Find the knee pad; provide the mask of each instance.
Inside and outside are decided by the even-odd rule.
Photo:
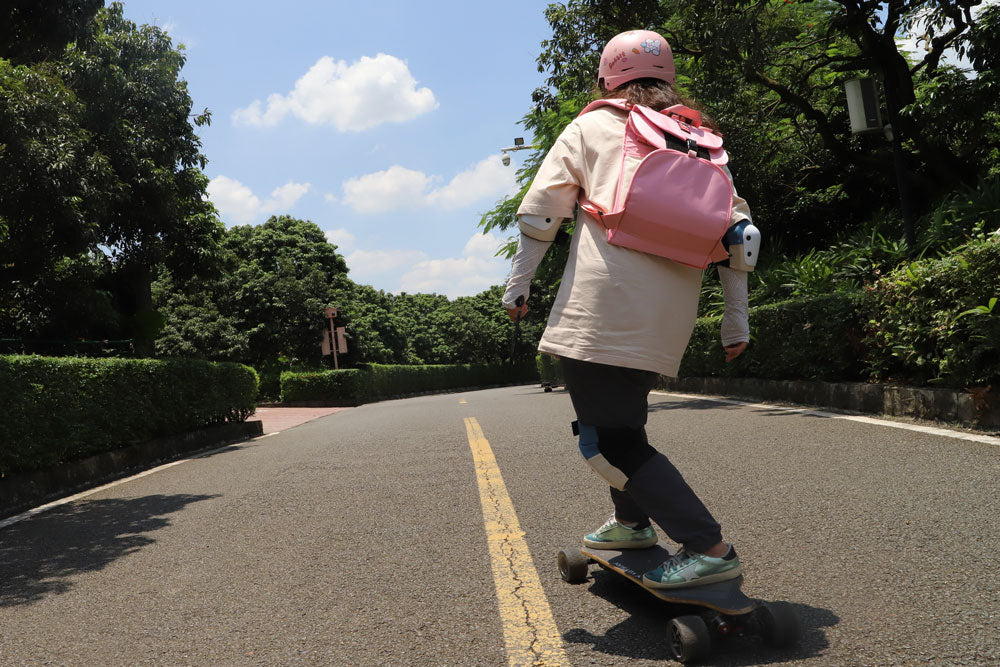
[[[578,427],[580,451],[589,465],[615,489],[624,490],[629,479],[639,467],[656,454],[656,450],[648,444],[644,429],[596,427],[580,423]]]

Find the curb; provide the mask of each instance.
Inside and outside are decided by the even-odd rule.
[[[658,388],[673,391],[720,395],[802,404],[870,414],[901,417],[944,422],[977,428],[1000,427],[1000,397],[989,389],[960,391],[944,389],[858,383],[835,383],[816,381],[781,381],[750,378],[662,378]]]
[[[4,478],[0,490],[0,518],[6,517],[80,490],[92,488],[153,465],[263,435],[263,424],[260,420],[223,424],[131,445],[47,469],[15,474]]]
[[[349,401],[333,400],[297,401],[284,402],[258,403],[256,407],[273,407],[277,408],[298,407],[359,407],[367,404],[430,395],[461,393],[496,388],[537,384],[538,380],[531,380],[519,381],[500,384],[435,389],[409,393],[391,394],[355,399]]]

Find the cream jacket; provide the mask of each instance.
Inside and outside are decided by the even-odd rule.
[[[703,272],[664,258],[608,244],[601,224],[581,209],[577,217],[568,262],[539,347],[540,352],[591,362],[652,371],[675,377],[694,327]],[[608,211],[612,207],[619,174],[626,113],[617,109],[605,106],[575,119],[563,132],[545,158],[517,214],[571,218],[581,188],[588,199]],[[732,222],[751,217],[748,205],[734,190]],[[626,188],[639,160],[626,161]]]

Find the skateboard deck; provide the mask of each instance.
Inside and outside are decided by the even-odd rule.
[[[726,615],[739,615],[751,613],[758,604],[741,591],[742,576],[726,581],[699,586],[671,589],[663,589],[648,587],[641,582],[643,574],[658,567],[670,557],[671,553],[664,542],[660,541],[657,545],[644,549],[614,550],[594,549],[586,546],[580,547],[580,552],[600,565],[623,576],[658,598],[674,604],[684,604],[705,607]]]

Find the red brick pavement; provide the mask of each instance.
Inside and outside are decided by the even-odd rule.
[[[262,421],[263,433],[267,434],[285,430],[309,421],[350,408],[336,407],[258,407],[255,413],[247,419]]]

